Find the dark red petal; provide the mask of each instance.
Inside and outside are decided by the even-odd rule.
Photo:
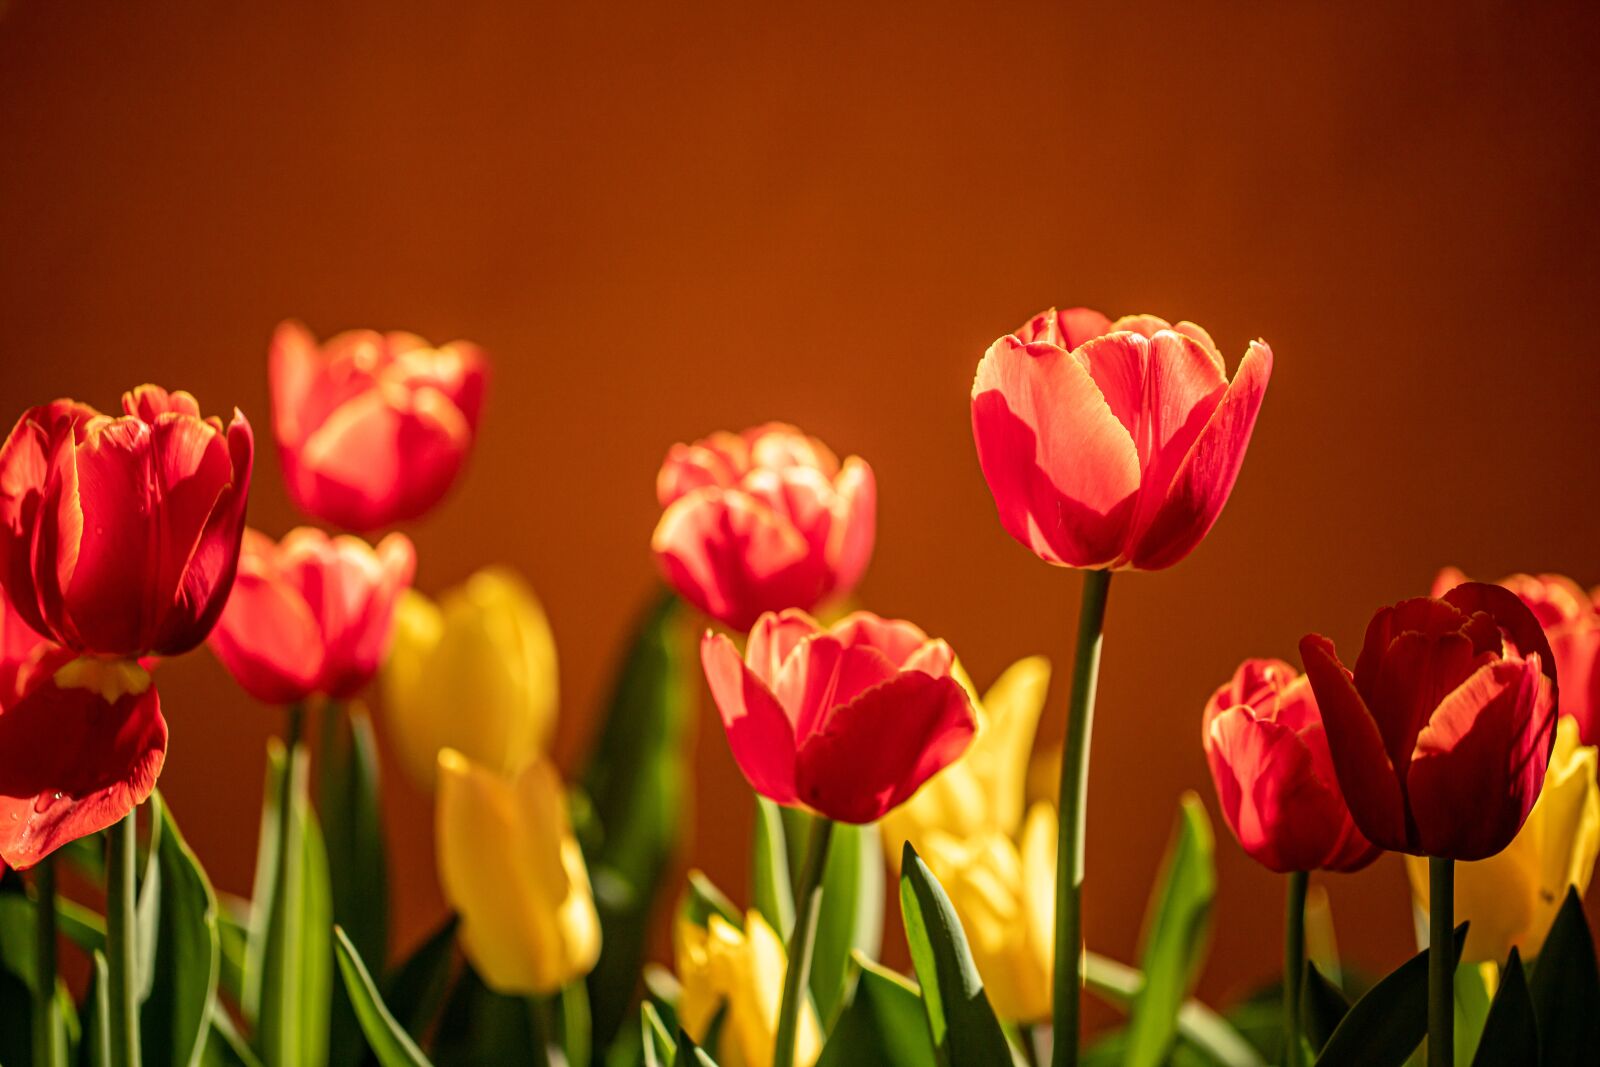
[[[1509,637],[1517,652],[1525,657],[1532,652],[1539,655],[1546,675],[1554,688],[1559,685],[1557,661],[1543,628],[1532,611],[1521,597],[1502,586],[1476,582],[1465,582],[1457,585],[1444,595],[1443,599],[1465,612],[1484,612],[1490,615],[1501,630]]]

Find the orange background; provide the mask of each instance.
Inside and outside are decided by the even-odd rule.
[[[1023,653],[1050,652],[1059,668],[1043,736],[1059,738],[1078,578],[1039,563],[1001,531],[973,455],[967,409],[972,369],[990,340],[1052,302],[1200,321],[1234,362],[1252,336],[1271,341],[1278,367],[1239,485],[1212,537],[1180,567],[1114,582],[1093,765],[1087,915],[1092,946],[1127,959],[1179,792],[1197,787],[1216,812],[1197,736],[1202,702],[1245,655],[1292,655],[1299,635],[1318,628],[1352,651],[1374,607],[1427,589],[1436,567],[1453,562],[1482,577],[1549,568],[1600,581],[1596,420],[1600,366],[1586,321],[1600,300],[1596,20],[1573,5],[1441,4],[1435,12],[1356,15],[1350,5],[1030,4],[802,5],[234,4],[15,1],[0,21],[0,389],[5,417],[61,393],[106,406],[144,379],[194,391],[208,411],[244,408],[262,444],[251,519],[274,535],[294,524],[271,445],[264,348],[276,321],[298,315],[320,334],[365,325],[480,341],[494,356],[493,388],[472,470],[446,506],[415,527],[422,587],[435,592],[491,560],[515,563],[542,593],[562,647],[562,763],[580,760],[623,627],[652,589],[653,474],[671,442],[781,417],[874,464],[881,491],[880,539],[863,600],[948,638],[982,684]],[[173,743],[162,786],[220,887],[248,888],[264,741],[281,716],[250,702],[203,651],[161,672]],[[1220,901],[1205,996],[1233,996],[1277,969],[1280,881],[1246,860],[1219,824]],[[750,802],[708,709],[702,709],[693,859],[741,899]],[[1403,867],[1390,856],[1363,875],[1327,878],[1346,955],[1387,967],[1412,949]],[[406,944],[439,916],[428,803],[390,773],[390,840]]]

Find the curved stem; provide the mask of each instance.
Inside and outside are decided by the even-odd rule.
[[[1304,913],[1309,876],[1308,872],[1298,871],[1287,875],[1287,895],[1285,909],[1285,932],[1283,989],[1284,1033],[1287,1067],[1301,1067],[1303,1060],[1301,1033],[1301,1011],[1302,983],[1305,965],[1305,936]]]
[[[1430,892],[1429,898],[1430,930],[1428,961],[1429,984],[1428,1033],[1428,1067],[1454,1067],[1454,972],[1455,966],[1453,904],[1453,860],[1429,856]]]
[[[113,1067],[139,1067],[141,1056],[137,995],[136,896],[135,870],[137,853],[136,834],[137,812],[136,808],[108,830],[109,848],[107,871],[107,945],[111,1033],[109,1042]]]
[[[795,920],[789,944],[785,980],[778,1019],[772,1067],[792,1067],[795,1059],[795,1046],[801,1005],[806,996],[822,894],[822,878],[833,827],[833,821],[818,815],[813,822],[806,854],[798,885]]]
[[[64,1062],[63,1036],[57,1010],[57,944],[55,855],[45,857],[33,870],[36,914],[36,972],[37,986],[33,1000],[33,1057],[36,1067],[57,1067]]]
[[[1093,569],[1084,573],[1070,702],[1059,789],[1059,828],[1055,920],[1052,1067],[1074,1067],[1078,1063],[1082,980],[1082,951],[1081,892],[1084,879],[1087,782],[1092,724],[1107,598],[1112,572]]]

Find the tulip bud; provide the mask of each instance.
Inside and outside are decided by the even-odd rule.
[[[491,568],[480,571],[435,604],[419,592],[409,591],[400,600],[394,642],[382,673],[385,712],[390,735],[408,773],[422,788],[432,788],[439,750],[450,748],[499,773],[512,776],[546,749],[555,724],[558,702],[557,655],[550,624],[533,592],[509,569]]]
[[[1048,563],[1081,568],[1157,570],[1177,563],[1195,548],[1218,518],[1240,469],[1272,369],[1272,352],[1263,342],[1252,342],[1230,383],[1221,354],[1206,331],[1187,321],[1174,326],[1154,316],[1131,316],[1113,322],[1096,312],[1080,308],[1045,312],[992,345],[979,364],[972,391],[972,426],[980,464],[1007,532]]]
[[[727,1005],[718,1048],[708,1050],[719,1063],[756,1067],[771,1067],[787,960],[783,942],[756,910],[747,912],[743,931],[718,914],[712,914],[703,927],[681,914],[674,927],[675,966],[682,989],[677,1016],[685,1031],[698,1042],[705,1040],[714,1016]],[[811,1067],[819,1056],[823,1038],[808,996],[802,1002],[796,1038],[795,1067]]]
[[[572,830],[561,780],[550,763],[538,759],[507,779],[449,749],[439,752],[436,830],[439,873],[445,897],[461,919],[460,941],[474,968],[490,988],[507,995],[544,995],[586,975],[598,960],[601,932],[583,856]]]

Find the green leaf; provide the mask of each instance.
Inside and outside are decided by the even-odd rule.
[[[533,1062],[532,1036],[533,1022],[527,998],[503,996],[489,989],[469,965],[464,968],[439,1020],[432,1048],[432,1060],[440,1067]]]
[[[1593,1064],[1594,1049],[1600,1048],[1600,975],[1597,971],[1595,948],[1577,890],[1570,886],[1533,967],[1529,985],[1543,1048],[1543,1067]]]
[[[851,961],[857,972],[853,993],[828,1037],[816,1067],[854,1067],[865,1063],[886,1067],[933,1067],[937,1062],[918,989],[911,982],[856,952]]]
[[[1010,1048],[986,996],[962,928],[947,895],[908,841],[903,847],[900,899],[910,953],[922,992],[924,1013],[939,1063],[945,1067],[963,1067],[968,1064],[1010,1064]]]
[[[391,1010],[410,1036],[420,1040],[435,1017],[448,992],[454,961],[454,947],[458,918],[452,913],[397,969],[386,984],[385,999]]]
[[[561,1046],[568,1064],[588,1064],[591,1058],[591,1036],[592,1024],[586,984],[580,980],[564,985],[557,995],[558,1021]]]
[[[1328,979],[1316,965],[1308,960],[1305,967],[1305,978],[1302,990],[1302,1012],[1304,1033],[1314,1050],[1320,1051],[1349,1010],[1350,1003],[1341,989]]]
[[[252,1026],[260,1025],[268,940],[275,911],[283,819],[281,810],[287,762],[283,744],[275,737],[267,743],[267,760],[263,788],[263,801],[258,830],[257,855],[253,881],[246,948],[241,975],[240,1008],[245,1021]]]
[[[204,1049],[202,1067],[262,1067],[261,1061],[238,1031],[231,1018],[219,1003],[214,1003],[211,1018],[211,1026]]]
[[[161,871],[159,863],[160,841],[163,829],[162,820],[152,816],[144,864],[138,878],[135,907],[136,921],[135,941],[137,970],[136,986],[138,1003],[143,1004],[151,994],[155,978],[155,959],[162,893],[161,888]],[[156,816],[156,801],[151,807],[152,815]]]
[[[342,927],[335,927],[334,938],[339,968],[353,1008],[368,1043],[383,1067],[425,1067],[429,1062],[415,1043],[386,1007],[359,953]]]
[[[380,788],[377,748],[370,717],[360,708],[331,701],[322,707],[322,748],[317,803],[325,829],[334,921],[343,928],[363,960],[370,960],[382,974],[387,949],[388,877],[380,808]],[[330,1018],[328,1062],[332,1067],[352,1067],[363,1058],[362,1029],[345,986],[336,984]]]
[[[827,903],[819,917],[809,984],[819,1018],[826,1033],[842,1006],[856,971],[851,964],[851,952],[859,952],[873,960],[881,951],[884,901],[884,867],[881,836],[876,826],[840,824],[834,828],[824,871],[822,899]]]
[[[1203,1051],[1214,1061],[1235,1067],[1260,1067],[1264,1062],[1259,1054],[1237,1029],[1201,1002],[1191,998],[1179,1009],[1177,1023],[1179,1033],[1184,1040]],[[1086,989],[1119,1008],[1127,1011],[1143,987],[1144,977],[1139,970],[1093,952],[1084,952],[1084,979]]]
[[[64,896],[58,896],[56,904],[58,931],[86,954],[104,950],[106,931],[104,918],[92,910]]]
[[[175,822],[158,790],[150,799],[154,871],[147,879],[148,888],[161,887],[152,944],[140,950],[151,958],[152,989],[141,1010],[143,1064],[169,1064],[173,1067],[194,1067],[200,1062],[220,974],[220,950],[216,896],[206,875]]]
[[[1180,799],[1180,812],[1172,841],[1163,862],[1163,873],[1146,912],[1141,961],[1145,981],[1130,1006],[1127,1039],[1127,1064],[1131,1067],[1156,1067],[1163,1062],[1177,1034],[1177,1016],[1203,964],[1211,910],[1216,891],[1212,831],[1201,800],[1191,792]]]
[[[737,907],[701,871],[693,870],[687,875],[688,891],[682,905],[685,919],[704,928],[712,914],[718,915],[738,929],[743,929],[744,917]]]
[[[84,1024],[83,1061],[86,1067],[111,1067],[112,1061],[110,1043],[109,966],[103,951],[96,950],[91,953],[91,980],[83,1011]]]
[[[1454,976],[1454,1026],[1455,1064],[1459,1067],[1470,1067],[1474,1050],[1478,1046],[1491,1004],[1491,999],[1479,965],[1457,966]]]
[[[652,1003],[646,1001],[641,1006],[640,1014],[644,1056],[642,1061],[649,1067],[671,1067],[675,1059],[676,1051],[676,1043]]]
[[[1428,952],[1425,948],[1376,984],[1353,1005],[1329,1038],[1315,1063],[1320,1067],[1398,1067],[1422,1041],[1427,1029],[1428,975]],[[1458,960],[1468,925],[1463,922],[1454,932],[1453,952]]]
[[[771,800],[757,795],[752,852],[752,899],[754,907],[781,939],[788,939],[794,920],[794,901],[784,823],[779,806]]]
[[[1488,1013],[1473,1062],[1474,1067],[1495,1067],[1507,1064],[1522,1064],[1533,1065],[1539,1063],[1540,1044],[1532,1001],[1518,950],[1513,946],[1501,976],[1500,984]]]
[[[678,1028],[674,1064],[678,1067],[717,1067],[715,1061],[691,1039],[683,1029]]]
[[[685,747],[699,675],[688,643],[682,606],[672,594],[665,594],[653,605],[634,634],[605,715],[596,732],[598,742],[581,780],[601,829],[600,841],[585,852],[604,935],[599,961],[588,977],[595,1044],[608,1045],[629,1015],[657,893],[688,824]]]
[[[236,1003],[243,1003],[243,980],[248,950],[250,903],[235,897],[219,894],[218,924],[221,962],[219,989]]]

